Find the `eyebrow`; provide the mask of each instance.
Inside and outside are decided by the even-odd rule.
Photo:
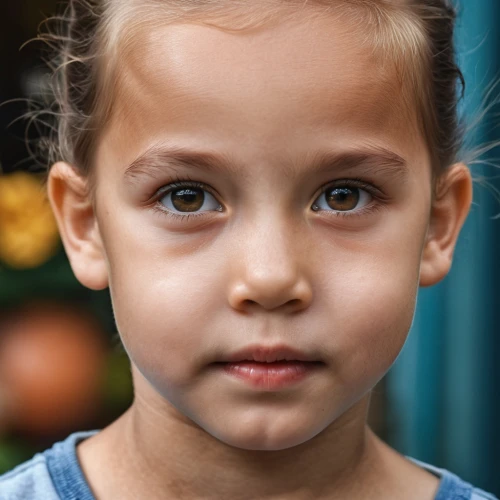
[[[313,153],[307,161],[298,163],[297,159],[281,166],[285,175],[297,175],[304,170],[303,164],[309,165],[306,170],[308,175],[318,173],[325,170],[350,170],[355,168],[366,173],[392,175],[402,181],[406,181],[409,171],[408,163],[398,154],[382,146],[368,144],[359,148],[345,151],[326,151]],[[195,151],[182,147],[157,144],[149,148],[134,160],[126,169],[124,175],[125,179],[130,181],[139,176],[149,176],[154,177],[157,173],[169,168],[174,170],[179,168],[192,169],[216,173],[227,172],[234,173],[238,172],[238,162],[230,156],[222,153],[207,151]]]
[[[134,160],[126,169],[124,174],[125,178],[132,179],[136,177],[144,175],[153,177],[157,170],[163,170],[166,168],[184,168],[204,170],[210,172],[216,172],[229,171],[233,173],[237,171],[235,159],[224,154],[207,151],[195,151],[182,147],[176,146],[170,147],[158,144],[149,148]]]

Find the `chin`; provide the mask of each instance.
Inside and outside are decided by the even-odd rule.
[[[304,425],[300,426],[289,424],[279,428],[275,423],[265,427],[262,422],[253,424],[253,427],[249,422],[245,425],[237,425],[235,429],[230,429],[228,425],[223,429],[204,429],[218,440],[230,446],[244,450],[261,451],[280,451],[298,446],[312,439],[324,429],[315,427],[312,423],[308,426]]]

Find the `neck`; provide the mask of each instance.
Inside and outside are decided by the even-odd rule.
[[[362,491],[369,491],[376,475],[377,438],[366,428],[366,417],[370,396],[365,397],[316,437],[298,446],[280,451],[264,451],[244,450],[224,444],[206,432],[163,400],[143,396],[137,396],[130,410],[94,439],[95,454],[91,452],[89,442],[89,456],[99,457],[108,472],[101,488],[93,470],[99,469],[99,463],[85,458],[84,450],[79,451],[84,471],[91,481],[98,499],[116,498],[119,491],[121,498],[140,498],[148,491],[147,498],[162,498],[215,500],[228,497],[235,500],[266,499],[285,499],[290,500],[363,498]],[[108,473],[111,466],[114,473]]]

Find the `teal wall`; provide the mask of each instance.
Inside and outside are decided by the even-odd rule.
[[[390,402],[390,441],[400,452],[449,469],[477,485],[500,496],[500,370],[498,361],[500,356],[500,220],[492,217],[500,212],[500,200],[496,200],[489,191],[477,183],[474,192],[474,206],[461,235],[451,273],[440,285],[420,291],[414,323],[405,347],[388,376],[388,394]],[[470,123],[479,112],[487,87],[500,78],[500,2],[496,0],[462,0],[458,2],[459,16],[456,41],[467,87],[462,109]],[[469,149],[500,139],[500,116],[494,117],[497,107],[469,135]],[[471,164],[474,177],[485,176],[499,190],[500,182],[493,176],[500,176],[500,169],[481,164]],[[497,157],[496,164],[500,166],[500,153],[498,149],[485,158]],[[492,99],[500,99],[500,87],[492,92]]]

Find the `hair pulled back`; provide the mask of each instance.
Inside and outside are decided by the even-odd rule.
[[[111,88],[113,75],[110,59],[120,34],[120,21],[124,16],[123,4],[132,4],[134,0],[70,0],[63,15],[49,20],[57,23],[57,27],[40,36],[54,52],[50,65],[53,72],[50,87],[50,103],[38,114],[47,114],[52,122],[39,143],[42,163],[48,167],[57,161],[63,160],[71,164],[84,175],[91,173],[93,159],[99,135],[111,113],[112,103],[105,90]],[[435,177],[455,162],[463,140],[463,127],[458,117],[457,106],[464,89],[464,78],[457,64],[454,41],[455,10],[448,0],[309,0],[308,5],[319,5],[333,10],[340,5],[350,5],[371,13],[370,23],[379,23],[389,19],[397,13],[412,19],[414,29],[418,31],[423,44],[417,47],[417,56],[423,63],[424,76],[414,75],[414,79],[419,81],[421,126],[429,147]],[[243,0],[229,2],[214,0],[145,0],[135,7],[136,17],[147,14],[147,7],[167,9],[179,19],[191,15],[203,16],[212,11],[236,10],[254,3]],[[393,37],[399,44],[403,43],[397,25],[393,24],[385,32]],[[293,4],[294,0],[276,0],[268,3],[284,6]],[[301,0],[296,6],[305,4]]]

